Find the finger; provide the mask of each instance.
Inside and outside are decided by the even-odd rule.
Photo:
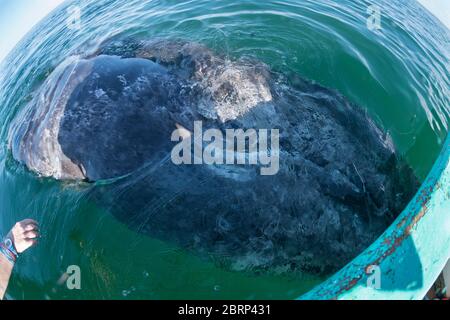
[[[26,232],[28,231],[39,230],[39,227],[37,225],[33,224],[28,224],[24,227],[24,231]]]
[[[24,225],[22,225],[22,222],[17,222],[13,227],[11,230],[12,233],[18,233],[23,232],[24,229]]]
[[[19,232],[23,232],[31,230],[38,229],[38,225],[34,223],[26,223],[21,222],[17,228],[16,230]]]
[[[30,230],[26,230],[26,226],[21,225],[17,225],[11,230],[13,235],[18,238],[21,238],[24,233]]]
[[[33,239],[38,237],[39,235],[40,234],[36,231],[32,230],[33,231],[28,231],[24,233],[24,238],[27,239]]]
[[[37,227],[38,223],[38,222],[32,219],[25,219],[21,221],[20,220],[20,224],[24,226],[30,224],[36,225]]]

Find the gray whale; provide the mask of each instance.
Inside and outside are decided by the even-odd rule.
[[[182,41],[157,40],[151,41],[114,40],[104,45],[95,56],[85,58],[71,57],[53,71],[34,98],[14,120],[10,130],[10,144],[13,157],[41,176],[65,180],[112,181],[95,185],[89,196],[133,229],[187,248],[200,255],[210,257],[223,266],[236,270],[290,272],[298,270],[321,273],[332,272],[357,255],[377,237],[406,205],[419,185],[411,169],[397,157],[390,137],[379,128],[361,108],[352,104],[340,94],[297,76],[291,81],[258,60],[247,58],[231,60],[216,54],[201,44]],[[169,137],[178,124],[191,131],[195,120],[201,120],[206,128],[276,128],[280,130],[280,171],[274,176],[258,175],[258,166],[240,165],[229,166],[211,165],[176,166],[170,160],[170,151],[174,144]]]

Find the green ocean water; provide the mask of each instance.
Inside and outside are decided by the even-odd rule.
[[[134,232],[118,221],[108,211],[89,201],[79,186],[37,177],[12,159],[8,146],[9,123],[31,98],[35,91],[53,69],[71,55],[87,55],[95,53],[102,42],[116,35],[149,38],[171,38],[201,42],[217,52],[233,58],[251,56],[263,61],[273,69],[289,76],[296,74],[337,90],[366,110],[392,137],[399,152],[413,168],[420,180],[426,176],[444,143],[450,117],[450,32],[414,0],[385,0],[377,2],[381,15],[381,30],[371,30],[367,27],[368,9],[372,1],[343,0],[339,1],[136,1],[67,1],[42,21],[21,41],[0,66],[0,230],[3,235],[19,219],[32,218],[40,222],[42,234],[39,245],[25,253],[17,265],[8,292],[14,299],[138,299],[209,298],[277,299],[296,298],[325,278],[306,274],[279,275],[229,271],[208,260],[202,259],[171,245]],[[80,265],[82,290],[70,290],[58,281],[69,265]],[[77,5],[81,13],[80,30],[68,28],[68,8]]]

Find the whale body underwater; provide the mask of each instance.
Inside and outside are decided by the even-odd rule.
[[[234,270],[260,272],[297,272],[328,273],[337,270],[367,247],[385,230],[411,199],[418,187],[418,183],[410,167],[397,155],[391,139],[363,110],[338,93],[295,75],[288,78],[254,58],[246,57],[232,59],[217,54],[202,44],[178,40],[125,40],[109,40],[95,55],[83,58],[76,56],[68,58],[54,70],[11,124],[9,139],[12,156],[38,175],[63,180],[86,181],[93,186],[88,196],[134,230],[188,249],[195,254],[213,259],[222,266]],[[237,164],[231,165],[175,165],[169,156],[176,142],[171,141],[171,133],[179,126],[192,133],[195,121],[202,121],[203,129],[279,129],[279,170],[275,175],[259,175],[260,165]]]

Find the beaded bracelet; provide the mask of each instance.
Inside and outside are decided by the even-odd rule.
[[[18,257],[18,254],[13,244],[11,239],[7,238],[5,238],[1,244],[0,242],[0,251],[8,260],[14,264],[16,261]]]

